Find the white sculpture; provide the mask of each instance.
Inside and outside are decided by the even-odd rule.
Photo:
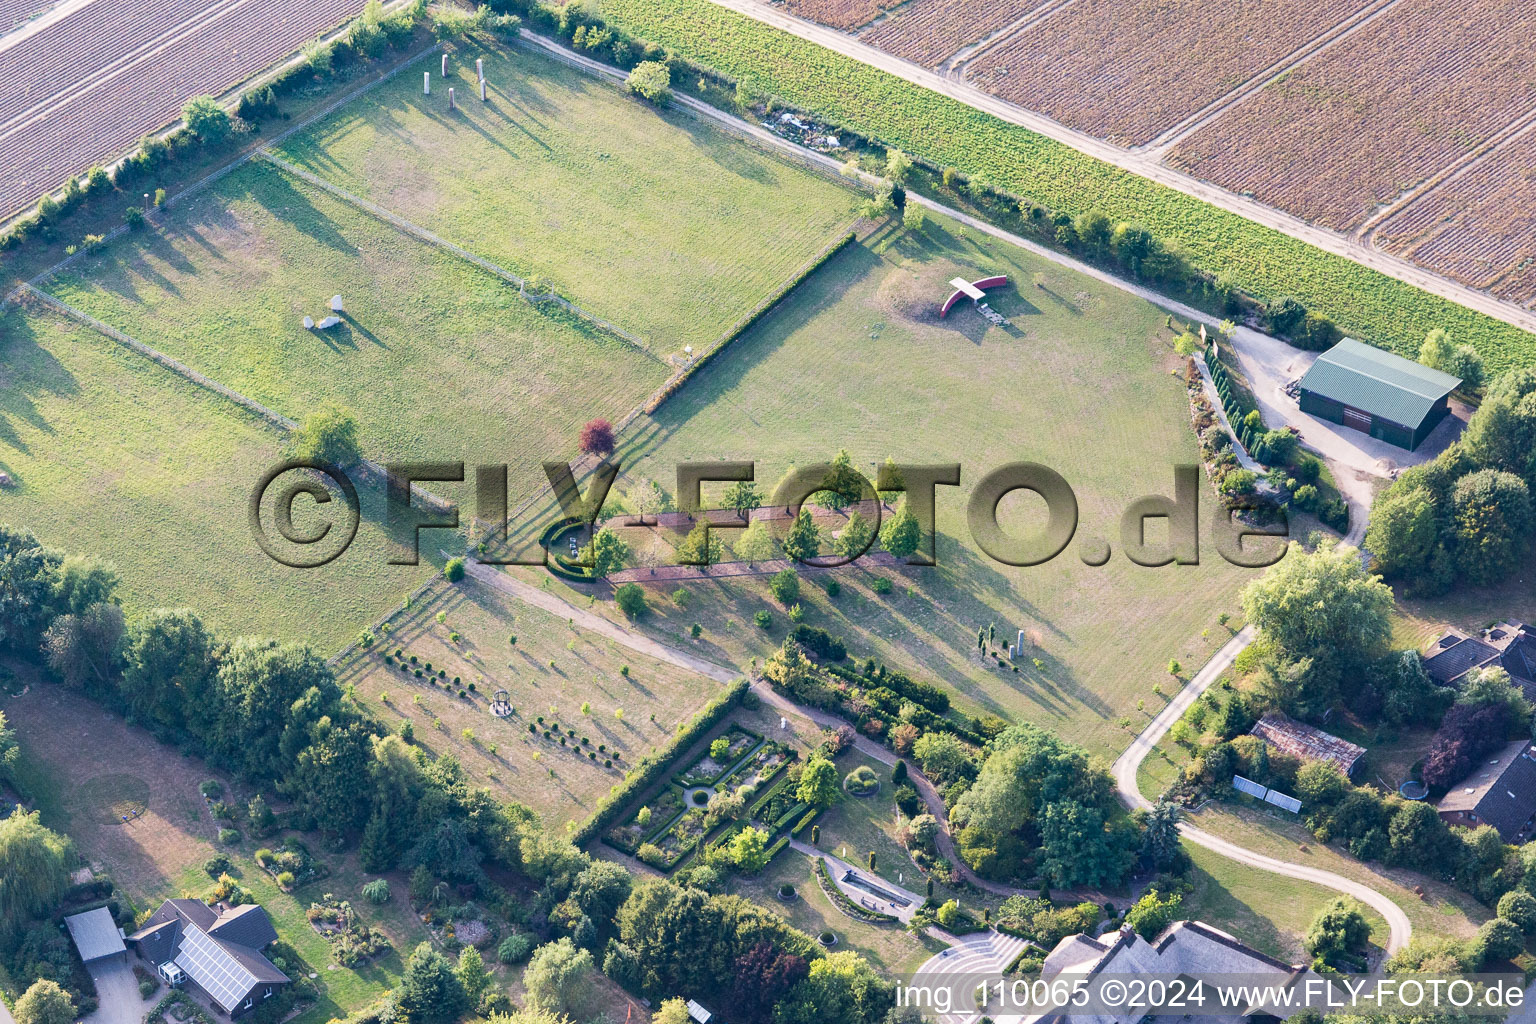
[[[430,73],[428,70],[423,73],[423,91],[424,95],[431,95]]]
[[[332,297],[329,304],[331,311],[338,314],[344,311],[342,295],[338,294]]]
[[[335,316],[328,316],[319,321],[316,326],[321,330],[328,329],[337,325],[341,322],[340,318]]]
[[[303,325],[305,329],[310,330],[314,329],[315,325],[315,322],[311,316],[306,315],[303,319]]]

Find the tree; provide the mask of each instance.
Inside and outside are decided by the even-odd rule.
[[[893,516],[882,524],[880,535],[881,545],[891,554],[899,558],[906,558],[916,551],[922,539],[922,528],[916,517],[909,511],[907,503],[904,498]]]
[[[1345,897],[1338,897],[1322,910],[1312,922],[1305,939],[1305,948],[1310,955],[1332,965],[1364,946],[1370,936],[1370,925],[1359,902]]]
[[[768,864],[767,845],[768,834],[762,830],[749,827],[738,832],[732,837],[726,849],[731,864],[740,872],[751,875],[759,872]]]
[[[652,1024],[690,1024],[691,1018],[686,1002],[680,998],[675,997],[662,1002],[652,1017]]]
[[[1312,657],[1341,669],[1360,666],[1382,655],[1391,635],[1392,590],[1364,569],[1355,549],[1325,541],[1310,554],[1293,541],[1283,559],[1242,590],[1242,606],[1248,621],[1255,624],[1270,647],[1291,661]]]
[[[533,1009],[579,1016],[587,1001],[587,993],[591,986],[594,963],[590,951],[577,947],[570,938],[562,938],[539,947],[533,954],[524,975],[524,983],[529,1007]]]
[[[644,590],[636,583],[626,583],[617,588],[615,592],[615,601],[622,612],[630,619],[636,619],[643,615],[648,610]]]
[[[711,530],[707,522],[701,518],[678,545],[675,552],[678,563],[688,565],[703,565],[716,564],[724,559],[724,544],[717,531]]]
[[[421,942],[411,954],[398,988],[397,999],[400,1009],[405,1012],[412,1024],[455,1024],[469,1008],[467,994],[453,965],[427,942]]]
[[[1067,887],[1086,885],[1097,887],[1117,885],[1122,881],[1132,865],[1135,846],[1139,838],[1131,828],[1107,824],[1104,810],[1070,799],[1046,804],[1039,818],[1042,857],[1041,872],[1056,884]]]
[[[588,556],[593,577],[604,577],[623,567],[630,556],[630,547],[612,528],[604,527],[597,532],[588,548]]]
[[[769,581],[770,590],[776,600],[787,606],[797,601],[800,595],[800,590],[798,573],[791,567],[774,574]]]
[[[188,712],[202,708],[209,699],[218,667],[215,638],[195,612],[183,609],[155,609],[133,623],[124,641],[119,687],[130,714],[142,722],[157,723],[175,730],[185,726]]]
[[[1513,923],[1526,935],[1536,935],[1536,896],[1522,890],[1515,890],[1504,894],[1499,900],[1497,906],[1497,916]]]
[[[805,958],[794,953],[780,950],[767,941],[759,941],[735,961],[731,1004],[748,1024],[765,1024],[772,1019],[773,1009],[796,985],[807,977],[809,969]]]
[[[210,706],[197,726],[212,760],[256,782],[282,779],[299,753],[311,741],[311,727],[330,717],[334,721],[345,714],[340,707],[341,692],[330,667],[306,645],[255,637],[241,637],[232,643],[220,665]]]
[[[1178,825],[1180,814],[1178,806],[1164,799],[1159,799],[1146,816],[1143,835],[1143,850],[1158,867],[1167,867],[1176,860],[1180,852]]]
[[[1483,361],[1472,346],[1465,344],[1453,344],[1444,330],[1436,328],[1428,333],[1419,353],[1419,362],[1425,365],[1460,378],[1465,388],[1473,391],[1481,386],[1484,379]]]
[[[837,770],[831,761],[814,753],[806,763],[802,771],[796,794],[797,801],[819,808],[826,808],[836,801],[838,792],[837,783]]]
[[[833,545],[834,550],[839,556],[850,560],[863,554],[870,546],[874,539],[875,529],[872,523],[856,509],[850,515],[844,527],[834,540]]]
[[[633,876],[620,865],[606,861],[594,860],[577,875],[572,885],[571,896],[582,912],[596,922],[611,923],[615,918],[618,911],[633,890]]]
[[[754,520],[736,539],[733,546],[736,556],[753,564],[773,558],[776,552],[776,543],[763,520]]]
[[[95,556],[70,554],[63,557],[53,591],[52,604],[55,613],[80,615],[96,604],[112,602],[114,592],[119,580],[116,566]]]
[[[859,501],[865,494],[866,482],[853,466],[851,457],[846,449],[838,449],[821,484],[822,489],[815,494],[812,500],[830,510],[840,512],[846,507]]]
[[[900,149],[890,148],[887,152],[886,157],[885,176],[892,181],[898,183],[904,182],[910,173],[913,165],[911,158]]]
[[[306,416],[288,443],[295,459],[331,464],[343,468],[351,467],[361,461],[357,421],[351,413],[337,405],[327,403]]]
[[[491,980],[490,976],[484,965],[483,958],[478,950],[472,946],[465,946],[460,953],[456,969],[456,975],[466,995],[471,1006],[478,1006]]]
[[[612,423],[603,418],[594,418],[586,423],[581,429],[578,441],[578,447],[583,453],[601,456],[611,453],[616,445]]]
[[[4,712],[0,710],[0,783],[14,782],[17,768],[19,764],[20,754],[14,731],[9,728]]]
[[[31,654],[37,650],[37,646],[52,617],[54,596],[63,558],[59,552],[44,547],[30,531],[0,524],[0,644]]]
[[[657,61],[644,61],[635,67],[626,80],[626,86],[629,91],[642,97],[657,106],[665,108],[671,101],[670,79],[670,71],[665,63]]]
[[[805,562],[819,554],[821,540],[820,533],[813,520],[809,510],[802,507],[796,517],[782,545],[786,555],[794,561]]]
[[[72,1024],[76,1019],[76,1010],[70,995],[51,979],[36,980],[15,1003],[13,1014],[16,1024]]]
[[[1455,528],[1457,569],[1470,581],[1477,584],[1496,583],[1506,578],[1519,568],[1528,549],[1533,517],[1531,499],[1525,481],[1512,473],[1486,469],[1461,477],[1454,487],[1452,512]]]
[[[1523,951],[1525,943],[1520,929],[1512,922],[1501,917],[1496,917],[1482,924],[1470,945],[1474,952],[1472,957],[1480,969],[1486,969],[1490,963],[1513,960]]]
[[[1365,545],[1375,558],[1376,569],[1385,577],[1411,581],[1427,572],[1439,542],[1439,529],[1434,494],[1426,487],[1389,487],[1378,499],[1371,510]]]
[[[229,137],[233,127],[230,115],[218,103],[213,96],[205,95],[194,97],[185,103],[182,113],[186,126],[199,141],[206,145],[216,145]]]
[[[75,854],[68,839],[42,826],[38,812],[26,812],[17,807],[8,818],[0,819],[0,877],[6,881],[0,888],[0,942],[14,938],[29,921],[50,914],[57,906],[67,885],[68,869]]]
[[[1163,898],[1155,888],[1145,893],[1126,913],[1125,920],[1141,937],[1150,941],[1175,920],[1182,905],[1182,895],[1175,893]]]
[[[916,231],[922,228],[926,220],[926,212],[923,207],[914,202],[909,201],[905,205],[902,212],[902,226],[911,231]]]
[[[63,614],[55,619],[44,635],[43,648],[50,668],[66,686],[77,689],[84,688],[98,694],[105,691],[115,677],[119,647],[124,630],[124,616],[120,606],[108,603],[97,603],[79,614]]]
[[[745,515],[758,508],[763,504],[762,496],[753,482],[749,481],[738,481],[728,488],[723,497],[724,506],[735,510],[738,514]]]
[[[1094,209],[1079,215],[1074,222],[1076,234],[1084,249],[1091,255],[1098,257],[1110,255],[1114,225],[1110,218],[1100,210]]]
[[[825,1024],[834,1020],[840,1024],[877,1024],[894,1004],[894,985],[880,977],[866,960],[853,951],[842,951],[819,958],[811,964],[808,975],[780,1004],[775,1015],[776,1024]]]

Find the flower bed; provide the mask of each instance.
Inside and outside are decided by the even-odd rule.
[[[707,753],[692,766],[676,778],[677,783],[684,788],[715,784],[725,777],[736,763],[755,744],[761,742],[761,738],[738,725],[733,724],[721,737],[728,741],[728,751],[718,760]]]
[[[332,953],[338,964],[345,967],[354,967],[390,949],[390,943],[383,934],[370,928],[359,920],[349,902],[337,899],[333,894],[327,893],[322,896],[320,901],[311,904],[306,914],[311,926],[330,943]]]
[[[329,868],[315,861],[303,843],[295,838],[288,838],[277,850],[257,849],[255,856],[256,861],[275,881],[285,876],[292,876],[283,887],[289,890],[329,877]]]
[[[675,786],[669,785],[648,804],[651,814],[648,822],[642,825],[639,820],[639,810],[627,821],[609,830],[603,838],[609,845],[633,856],[642,844],[663,832],[684,811],[684,795],[682,790]]]

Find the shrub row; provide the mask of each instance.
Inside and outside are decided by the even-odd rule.
[[[739,705],[749,686],[749,681],[744,677],[738,679],[704,708],[665,746],[643,757],[632,771],[600,801],[591,815],[572,835],[572,843],[584,845],[614,824],[630,802],[646,789],[660,781],[673,770],[676,761],[700,738],[723,720],[730,711]]]
[[[798,643],[809,653],[822,660],[841,661],[846,657],[846,645],[841,637],[834,637],[824,629],[800,623],[790,630],[788,635]]]

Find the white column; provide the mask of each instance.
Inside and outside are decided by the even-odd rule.
[[[430,73],[429,71],[423,73],[423,91],[424,95],[431,95]]]

